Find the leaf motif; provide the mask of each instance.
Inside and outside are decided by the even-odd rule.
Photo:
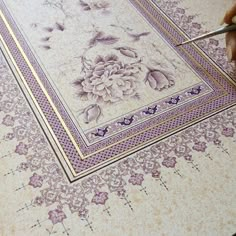
[[[44,30],[51,33],[54,29],[51,27],[45,27]]]
[[[65,29],[64,25],[60,24],[61,23],[56,23],[56,28],[61,31],[64,31]]]
[[[91,10],[91,9],[90,5],[82,0],[80,0],[80,5],[83,9],[83,10],[87,11]]]
[[[104,34],[104,33],[100,31],[98,32],[97,32],[95,36],[91,39],[90,38],[89,45],[90,46],[95,46],[97,43],[97,39],[102,37]]]
[[[105,37],[97,38],[97,42],[107,45],[114,44],[119,41],[119,38],[112,36],[107,36]]]

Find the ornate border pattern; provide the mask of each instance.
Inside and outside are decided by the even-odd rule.
[[[183,49],[178,49],[178,53],[196,70],[200,77],[204,77],[214,89],[214,92],[190,103],[186,106],[173,109],[169,112],[149,120],[140,125],[137,125],[107,140],[103,140],[88,147],[83,145],[83,141],[76,138],[74,130],[72,133],[83,155],[87,155],[86,159],[81,157],[70,138],[65,131],[65,128],[61,127],[61,121],[57,117],[56,113],[48,102],[49,97],[56,97],[50,93],[53,91],[50,88],[47,92],[51,95],[48,97],[43,93],[39,85],[32,79],[36,76],[31,70],[30,66],[25,63],[25,58],[22,58],[22,53],[14,42],[14,40],[6,27],[4,22],[1,22],[1,29],[2,35],[16,61],[24,78],[31,89],[33,95],[50,125],[72,167],[76,175],[95,167],[100,168],[101,163],[107,164],[108,160],[110,163],[114,157],[121,158],[128,154],[126,150],[137,150],[137,146],[141,147],[157,140],[157,138],[177,128],[185,125],[193,121],[193,119],[199,119],[216,111],[234,103],[235,97],[235,91],[232,85],[227,82],[222,74],[209,63],[204,57],[200,57],[196,47],[188,46]],[[138,1],[132,0],[131,2],[145,17],[160,34],[166,39],[169,44],[174,45],[177,40],[183,39],[183,35],[176,29],[168,23],[152,4],[148,1]],[[180,97],[174,97],[167,101],[169,106],[174,107],[179,101]],[[4,10],[14,30],[17,30],[5,9]],[[27,55],[33,61],[33,59],[29,49],[25,48]],[[208,105],[199,107],[198,104],[208,100]],[[48,84],[47,80],[42,80],[43,85],[48,89]],[[160,122],[173,115],[174,119],[164,122]],[[26,45],[20,36],[20,43],[25,47]],[[208,80],[209,75],[214,77],[214,81]],[[187,106],[191,108],[186,114]],[[36,62],[32,61],[34,68]],[[58,105],[58,101],[55,100],[55,104]],[[143,130],[140,136],[140,128]],[[67,119],[68,115],[62,116]],[[44,74],[40,71],[39,75]],[[129,139],[123,139],[129,136]],[[97,150],[103,148],[100,152]]]

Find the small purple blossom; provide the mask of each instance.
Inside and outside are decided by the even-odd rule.
[[[133,173],[135,174],[132,174],[128,181],[134,185],[142,185],[142,183],[144,180],[143,174]]]
[[[78,213],[78,216],[82,218],[87,218],[88,216],[88,210],[85,208],[81,209],[80,209]]]
[[[41,187],[43,183],[43,177],[35,173],[34,172],[33,176],[30,177],[29,185],[33,186],[34,188]]]
[[[223,135],[226,137],[233,137],[235,132],[233,128],[230,128],[224,127],[222,132],[222,136]]]
[[[155,178],[159,178],[161,173],[158,169],[154,169],[152,172],[152,177]]]
[[[221,144],[221,140],[217,139],[215,141],[214,139],[214,144],[218,146]]]
[[[38,206],[40,206],[44,203],[44,199],[43,198],[38,196],[38,197],[35,198],[34,203],[35,204]]]
[[[188,154],[189,155],[185,155],[184,158],[185,160],[190,161],[192,160],[192,155]]]
[[[19,154],[20,155],[27,155],[28,151],[28,146],[22,142],[20,142],[16,147],[15,152]]]
[[[108,193],[106,192],[97,192],[94,196],[92,200],[92,203],[95,203],[97,205],[104,205],[105,203],[108,199]]]
[[[117,191],[117,195],[120,197],[124,197],[126,192],[126,190],[124,189],[120,189]]]
[[[162,163],[162,165],[163,165],[168,168],[174,168],[176,164],[176,157],[165,157]]]
[[[29,168],[28,163],[24,162],[22,162],[19,166],[19,170],[24,171],[25,171]]]
[[[199,152],[205,152],[205,151],[207,147],[206,143],[204,142],[203,142],[198,141],[194,143],[193,149]]]
[[[56,209],[48,212],[49,218],[52,222],[53,224],[62,223],[64,219],[66,219],[67,218],[64,212],[60,209]]]
[[[15,137],[13,133],[7,133],[4,137],[5,140],[11,140]]]
[[[6,126],[13,126],[14,124],[14,117],[10,116],[11,115],[6,115],[3,119],[2,124]]]

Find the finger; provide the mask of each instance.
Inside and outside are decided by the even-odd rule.
[[[226,34],[226,47],[228,60],[231,62],[231,61],[235,61],[236,59],[236,32],[230,32]]]
[[[224,23],[228,24],[232,24],[233,23],[232,20],[234,17],[235,15],[236,17],[236,3],[234,3],[234,4],[226,13],[223,20],[224,22]],[[236,20],[235,18],[234,20]]]

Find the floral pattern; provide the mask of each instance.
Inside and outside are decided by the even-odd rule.
[[[108,199],[108,193],[106,192],[97,192],[92,199],[92,203],[95,203],[97,205],[104,205],[105,203]]]
[[[42,176],[39,175],[35,173],[34,172],[33,176],[30,177],[29,185],[33,186],[34,188],[41,187],[42,187],[43,183],[43,179]]]
[[[63,220],[67,218],[64,212],[60,209],[56,209],[48,212],[49,218],[52,222],[54,224],[60,223],[64,221]]]
[[[48,217],[52,224],[62,223],[67,217],[63,209],[67,207],[71,213],[77,213],[78,217],[87,218],[89,214],[89,208],[91,202],[97,205],[104,205],[109,199],[109,194],[114,193],[121,198],[124,199],[127,193],[127,186],[129,183],[135,186],[141,186],[144,182],[145,176],[148,175],[157,180],[161,180],[163,168],[174,169],[180,160],[188,161],[192,159],[194,152],[205,153],[209,145],[215,145],[218,147],[222,147],[221,135],[230,139],[235,137],[236,121],[236,111],[235,107],[214,115],[214,119],[208,119],[197,124],[187,129],[134,154],[127,158],[72,185],[68,183],[37,122],[19,90],[9,69],[1,57],[0,71],[1,69],[0,86],[1,90],[0,93],[0,109],[5,115],[1,125],[8,127],[12,130],[3,137],[7,140],[17,142],[15,153],[23,158],[22,163],[17,167],[21,171],[29,171],[34,172],[29,179],[29,186],[33,188],[38,188],[41,190],[39,196],[35,196],[34,200],[34,204],[38,206],[53,207],[56,203],[59,207],[56,209],[48,211]],[[134,95],[137,84],[137,79],[135,76],[139,70],[136,65],[124,64],[116,57],[113,56],[109,58],[103,57],[95,61],[93,65],[85,70],[85,76],[79,79],[75,83],[79,96],[90,98],[100,102],[117,102],[125,97]],[[171,85],[171,79],[167,81],[167,74],[158,70],[149,71],[146,81],[154,90],[161,90]],[[86,115],[85,122],[88,122],[99,117],[100,111],[98,106],[93,105],[81,112]],[[118,72],[125,79],[119,78],[119,82],[108,82],[111,75],[117,76]],[[128,57],[136,58],[135,53],[118,50]],[[17,128],[23,124],[27,124],[24,128],[24,132]],[[14,86],[14,93],[10,98],[8,94]],[[120,90],[117,94],[112,92]],[[110,93],[105,91],[106,87]],[[183,12],[179,9],[180,14]]]
[[[135,96],[136,92],[138,79],[136,75],[139,73],[139,69],[137,65],[133,64],[125,64],[121,62],[117,56],[113,55],[104,57],[100,56],[95,59],[94,64],[89,66],[85,71],[85,76],[77,80],[75,83],[80,98],[83,99],[96,102],[107,102],[112,103],[120,101],[126,99],[126,98]]]

